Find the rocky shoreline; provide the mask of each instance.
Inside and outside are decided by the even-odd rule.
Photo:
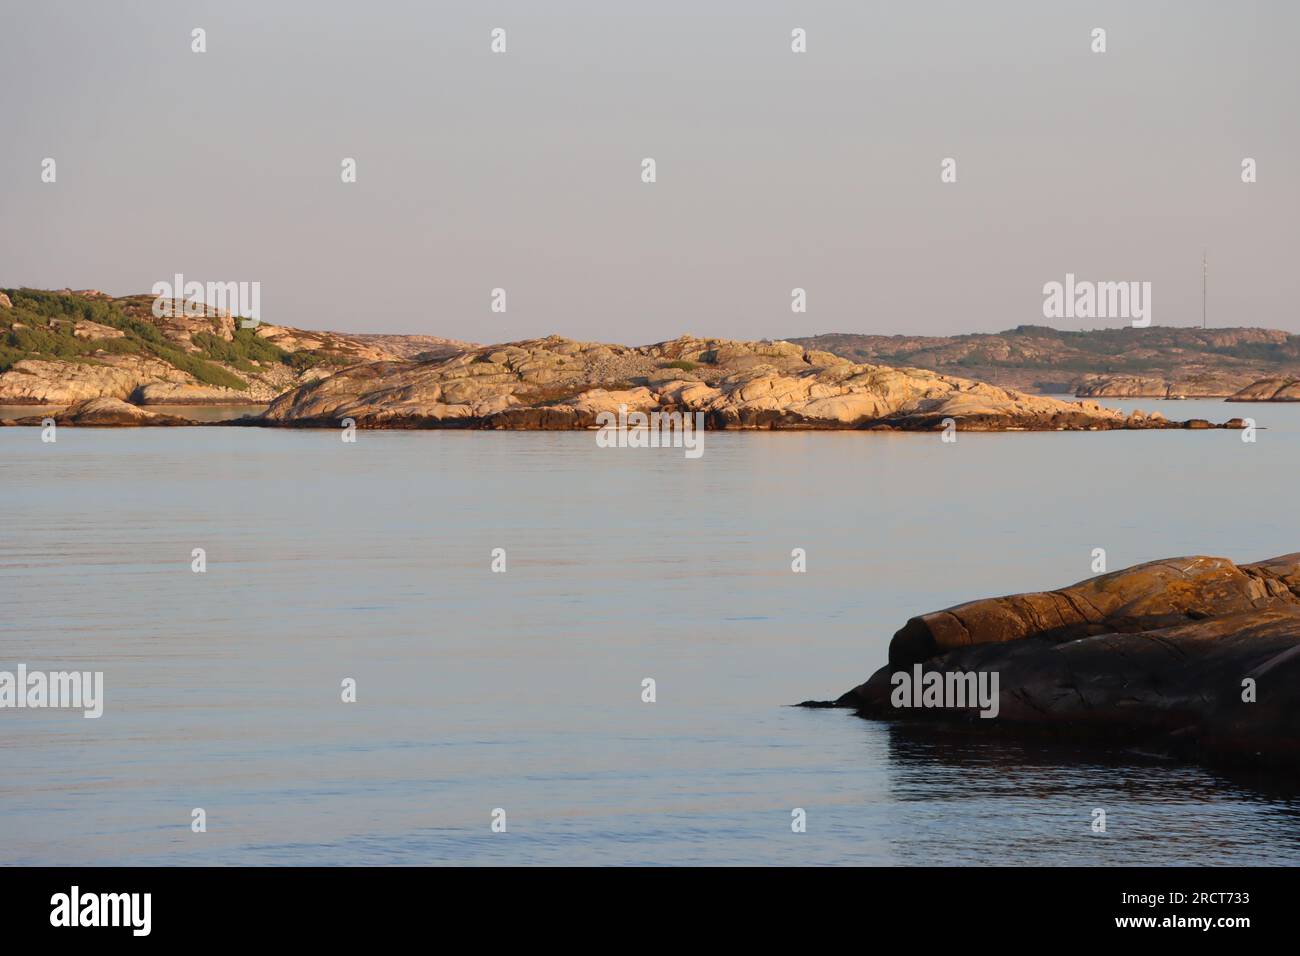
[[[952,336],[922,336],[831,333],[791,340],[808,348],[823,349],[853,360],[897,366],[913,366],[954,374],[1038,394],[1070,393],[1076,397],[1179,399],[1222,399],[1237,395],[1269,377],[1300,377],[1300,336],[1276,329],[1245,327],[1215,328],[1159,326],[1068,331],[1044,326],[1024,325],[996,333],[977,333]]]
[[[305,330],[263,323],[248,329],[226,310],[178,303],[156,315],[153,295],[112,296],[99,291],[10,289],[0,292],[0,405],[71,405],[93,398],[115,398],[137,405],[232,405],[267,402],[302,383],[360,363],[425,356],[444,356],[460,352],[469,343],[423,335],[367,335]]]
[[[688,336],[640,348],[554,337],[476,348],[442,360],[377,363],[354,367],[300,387],[274,400],[260,423],[284,427],[330,427],[347,418],[361,428],[583,429],[596,427],[600,415],[630,411],[699,414],[709,429],[867,429],[925,431],[951,426],[968,431],[1145,429],[1214,426],[1207,422],[1171,422],[1158,414],[1124,413],[1089,402],[1066,402],[918,369],[862,364],[785,341],[748,342]]]
[[[0,421],[0,426],[42,426],[51,421],[60,426],[103,427],[138,427],[169,426],[174,427],[213,424],[228,424],[227,422],[209,423],[160,413],[113,398],[94,398],[84,400],[57,413],[48,413]]]
[[[1035,736],[1154,751],[1201,762],[1295,768],[1300,765],[1300,552],[1241,566],[1221,557],[1193,556],[1155,561],[1085,580],[1067,588],[974,601],[910,619],[891,639],[887,663],[868,679],[833,701],[806,701],[805,706],[850,708],[867,719],[909,721],[947,731]],[[993,679],[996,701],[944,698],[945,688],[973,686],[971,674]],[[935,689],[934,702],[915,707],[914,683]]]
[[[1265,379],[1255,382],[1225,400],[1231,402],[1291,402],[1300,401],[1300,379],[1286,377]]]
[[[1159,413],[1121,412],[1090,401],[1068,402],[923,370],[854,363],[826,352],[810,351],[789,342],[746,342],[688,337],[637,348],[554,337],[469,349],[451,356],[365,363],[308,381],[277,397],[260,416],[220,424],[302,428],[336,428],[345,421],[363,429],[583,430],[599,427],[603,416],[630,412],[698,415],[705,428],[742,430],[1063,431],[1241,428],[1241,418],[1217,424],[1201,419],[1172,422]],[[192,424],[189,420],[148,412],[118,399],[105,397],[79,402],[54,417],[57,424],[107,426]],[[46,416],[30,416],[6,424],[39,424]]]
[[[264,322],[247,329],[222,309],[174,307],[157,316],[151,295],[113,297],[98,291],[0,290],[0,405],[73,405],[92,398],[115,398],[137,406],[278,404],[266,424],[303,427],[333,425],[331,405],[355,404],[357,427],[582,428],[608,404],[604,393],[629,392],[629,407],[700,411],[714,428],[929,428],[915,419],[936,410],[943,393],[965,393],[962,411],[968,430],[1133,427],[1101,422],[1094,406],[1034,404],[1047,393],[1070,391],[1078,398],[1226,398],[1231,401],[1295,401],[1300,393],[1300,337],[1268,329],[1105,329],[1080,333],[1026,325],[1001,333],[939,338],[835,334],[793,340],[746,342],[688,336],[639,348],[550,338],[485,346],[426,335],[364,334],[311,331]],[[1164,427],[1153,414],[1143,427]],[[327,378],[330,388],[306,388]],[[889,394],[899,382],[909,394]]]
[[[1075,393],[1077,397],[1148,398],[1161,400],[1220,399],[1229,402],[1287,402],[1300,401],[1300,379],[1288,376],[1257,379],[1251,376],[1207,377],[1195,381],[1123,376],[1102,376],[1080,384]]]

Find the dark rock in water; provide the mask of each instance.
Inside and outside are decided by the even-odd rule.
[[[1300,761],[1300,553],[1296,553],[1241,567],[1226,559],[1201,556],[1161,560],[1099,576],[1059,590],[980,600],[910,619],[891,641],[887,666],[834,702],[869,718],[935,720],[974,731],[1043,734],[1129,746],[1151,747],[1207,760],[1290,764]]]

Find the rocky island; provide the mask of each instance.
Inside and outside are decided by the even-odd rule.
[[[444,338],[311,332],[264,322],[248,329],[226,312],[172,309],[159,316],[149,295],[114,298],[103,293],[10,289],[0,295],[0,405],[52,405],[58,424],[112,426],[196,424],[183,417],[141,413],[141,406],[197,404],[270,404],[263,414],[237,422],[270,427],[337,427],[345,418],[362,428],[582,429],[596,427],[598,415],[620,411],[700,414],[707,428],[932,430],[953,427],[968,431],[1217,428],[1206,420],[1170,421],[1158,413],[1121,413],[1090,401],[1068,402],[921,367],[861,361],[791,341],[738,341],[688,336],[638,347],[552,337],[484,346]],[[7,423],[39,424],[49,411],[11,417]]]
[[[276,399],[261,418],[261,425],[332,427],[349,418],[360,428],[461,428],[578,429],[595,427],[599,413],[619,410],[701,413],[708,429],[862,429],[933,430],[950,422],[967,431],[1140,429],[1213,426],[1207,421],[1171,422],[1159,414],[1123,413],[1091,402],[1071,403],[918,369],[856,363],[832,354],[781,341],[747,342],[686,337],[639,348],[554,337],[476,348],[446,359],[362,364],[301,386]]]
[[[1300,760],[1300,552],[1240,566],[1224,558],[1198,556],[1164,559],[1092,578],[1062,589],[978,600],[912,618],[891,638],[887,663],[867,680],[832,702],[808,702],[809,706],[846,707],[869,719],[924,721],[951,731],[1032,735],[1151,750],[1203,761],[1295,766]],[[970,675],[994,677],[998,700],[990,707],[973,700],[942,700],[942,689],[970,682]],[[934,690],[934,703],[916,707],[898,689],[919,682]]]

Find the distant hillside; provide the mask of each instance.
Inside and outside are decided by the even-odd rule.
[[[1300,337],[1278,330],[1254,328],[1211,329],[1167,327],[1101,329],[1090,331],[1061,331],[1043,326],[1021,326],[1004,332],[943,337],[833,333],[788,340],[806,348],[824,350],[857,362],[915,367],[972,378],[1029,391],[1076,394],[1081,396],[1226,397],[1264,377],[1300,376]]]
[[[367,334],[352,334],[354,340],[378,347],[400,358],[424,360],[447,357],[475,347],[475,343],[424,335],[390,334]]]
[[[245,329],[229,313],[210,310],[199,316],[154,317],[152,295],[114,297],[91,289],[83,292],[0,289],[0,404],[68,404],[90,398],[114,397],[146,404],[222,404],[266,402],[298,385],[360,363],[396,360],[427,353],[442,357],[459,353],[466,344],[427,336],[354,335],[301,330],[262,322],[257,328]]]

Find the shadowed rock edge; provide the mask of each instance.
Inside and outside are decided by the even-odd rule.
[[[912,618],[892,638],[887,665],[832,703],[866,718],[928,721],[968,732],[1030,734],[1118,746],[1149,748],[1208,762],[1264,764],[1295,769],[1300,765],[1300,552],[1240,566],[1225,558],[1197,556],[1157,560],[1086,580],[1066,588],[979,600]],[[1000,685],[998,717],[982,720],[973,708],[899,708],[891,705],[892,676],[919,665],[925,673],[997,672]],[[1255,701],[1246,701],[1246,681],[1253,682]]]

